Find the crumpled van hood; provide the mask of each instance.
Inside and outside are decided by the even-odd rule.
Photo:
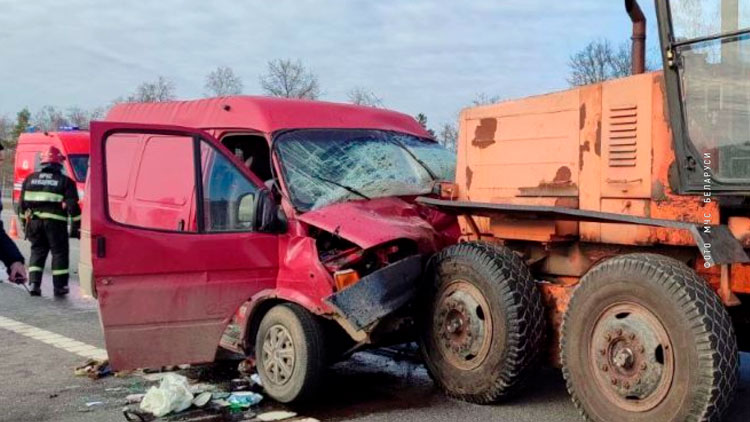
[[[300,221],[337,235],[365,249],[398,239],[410,239],[416,241],[418,247],[421,252],[435,251],[441,242],[439,233],[419,214],[430,211],[396,197],[389,197],[362,201],[353,201],[335,204],[313,211],[305,213],[298,217]]]

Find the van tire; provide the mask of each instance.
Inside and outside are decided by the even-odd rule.
[[[609,259],[596,266],[585,275],[572,297],[564,318],[562,329],[561,356],[564,377],[573,402],[587,420],[612,422],[685,420],[694,421],[718,421],[734,397],[739,368],[736,339],[729,314],[715,292],[692,269],[675,259],[655,254],[630,254]]]
[[[257,370],[266,393],[275,400],[283,403],[303,402],[312,397],[324,371],[326,357],[323,331],[319,322],[310,312],[298,305],[290,303],[273,306],[263,317],[256,335],[255,349]]]
[[[420,307],[420,349],[429,373],[447,396],[478,404],[494,403],[514,393],[536,361],[543,345],[545,321],[541,295],[529,270],[521,258],[508,248],[481,242],[470,242],[452,246],[435,255],[425,285],[424,300]]]

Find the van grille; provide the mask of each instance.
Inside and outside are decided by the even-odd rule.
[[[608,158],[610,167],[635,167],[637,158],[637,105],[625,105],[623,106],[614,106],[609,109],[609,156]]]

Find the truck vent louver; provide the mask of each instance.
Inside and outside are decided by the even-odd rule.
[[[627,105],[625,106],[614,106],[609,109],[609,130],[608,137],[609,154],[608,158],[610,167],[635,167],[637,156],[637,105]]]

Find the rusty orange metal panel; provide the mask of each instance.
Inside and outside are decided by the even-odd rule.
[[[744,264],[732,264],[731,267],[730,279],[731,283],[730,285],[733,292],[738,293],[750,294],[750,265]]]
[[[457,182],[460,186],[459,198],[464,200],[489,201],[519,196],[536,197],[578,197],[578,170],[579,90],[572,90],[548,95],[464,110],[461,117],[462,129],[460,135],[457,168]]]
[[[744,217],[733,216],[728,219],[728,226],[734,237],[738,239],[742,244],[746,248],[750,248],[750,218]]]
[[[601,167],[602,93],[602,86],[598,84],[581,88],[580,99],[581,103],[580,107],[579,160],[579,205],[581,209],[596,211],[601,211]],[[599,242],[601,238],[601,223],[580,223],[580,236],[582,240],[592,242]]]
[[[601,241],[606,243],[630,245],[637,245],[652,244],[654,240],[650,238],[650,227],[633,225],[613,224],[602,224],[601,231]],[[648,210],[650,201],[642,199],[625,199],[603,198],[601,201],[601,211],[608,212],[645,217],[649,216]]]
[[[750,294],[750,264],[731,264],[729,273],[730,281],[730,288],[732,292],[744,294]],[[696,260],[695,267],[696,272],[710,284],[713,289],[718,290],[721,282],[721,271],[720,266],[712,266],[708,268],[705,267],[705,261],[700,257]]]
[[[537,221],[504,219],[492,221],[491,232],[493,236],[504,239],[525,240],[541,242],[548,242],[556,238],[557,228],[556,222],[551,220],[543,220]]]
[[[673,150],[671,129],[668,118],[663,75],[661,72],[653,74],[652,88],[653,98],[652,115],[652,146],[653,152],[651,201],[650,212],[652,218],[702,223],[707,219],[713,224],[719,224],[719,209],[715,202],[707,203],[695,196],[680,196],[673,191],[669,182],[669,171],[675,160],[675,155]],[[661,228],[652,228],[650,236],[656,239],[657,243],[663,244],[694,247],[694,241],[692,237],[687,231]]]
[[[653,74],[644,74],[631,77],[609,81],[602,84],[602,146],[601,189],[602,197],[623,198],[651,198],[651,135]]]
[[[557,367],[561,367],[560,356],[560,348],[561,328],[564,314],[567,309],[570,299],[574,290],[573,286],[563,286],[547,282],[538,284],[546,309],[546,313],[550,338],[550,346],[548,350],[548,359],[552,366]]]

